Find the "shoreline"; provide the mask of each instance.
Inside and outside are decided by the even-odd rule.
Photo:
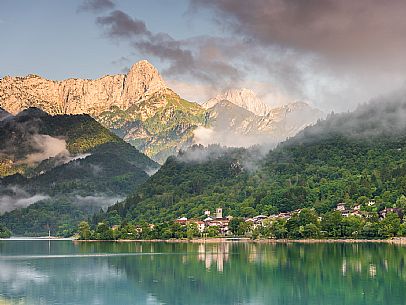
[[[190,239],[192,240],[184,239],[167,239],[133,240],[129,240],[125,239],[121,240],[85,240],[73,239],[72,242],[82,242],[86,243],[101,242],[134,243],[208,243],[212,244],[219,243],[247,243],[270,244],[279,244],[300,243],[304,244],[331,243],[377,243],[396,244],[401,245],[406,244],[406,237],[397,237],[389,239],[261,239],[253,240],[249,238],[224,238]]]

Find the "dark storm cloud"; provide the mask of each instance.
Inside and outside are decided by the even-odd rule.
[[[78,11],[84,11],[99,12],[111,9],[113,9],[115,6],[114,2],[110,0],[86,0],[82,3],[83,4],[79,6]]]
[[[254,41],[264,46],[276,45],[306,52],[312,52],[323,55],[346,60],[352,59],[363,60],[381,59],[387,56],[389,61],[400,60],[406,62],[403,55],[406,50],[406,19],[404,15],[406,8],[406,2],[402,0],[383,1],[379,0],[306,0],[258,0],[254,1],[238,0],[192,0],[192,8],[207,8],[213,10],[216,14],[218,23],[235,33],[242,33]]]
[[[166,33],[154,33],[149,30],[144,22],[130,16],[121,10],[116,10],[105,16],[100,16],[96,18],[96,23],[103,27],[107,36],[114,40],[119,40],[128,42],[139,52],[143,54],[155,57],[169,64],[168,68],[164,72],[171,75],[190,75],[202,81],[213,84],[216,83],[223,83],[236,80],[241,77],[240,72],[230,63],[222,59],[224,51],[223,47],[215,44],[213,38],[207,37],[203,37],[187,40],[178,40]]]

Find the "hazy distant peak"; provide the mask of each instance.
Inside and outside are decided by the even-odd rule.
[[[219,102],[223,100],[227,100],[234,104],[247,110],[257,115],[261,116],[265,115],[269,111],[269,107],[259,99],[253,91],[245,88],[241,88],[237,89],[230,89],[225,91],[224,93],[220,94],[204,103],[202,106],[207,109],[211,108]]]

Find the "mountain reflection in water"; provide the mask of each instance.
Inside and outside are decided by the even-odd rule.
[[[7,241],[0,241],[0,304],[294,304],[298,305],[307,304],[406,304],[406,272],[405,268],[406,248],[400,246],[385,244],[303,244],[206,243],[135,243],[51,241],[33,240]]]

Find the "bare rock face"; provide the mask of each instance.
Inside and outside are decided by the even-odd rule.
[[[263,116],[267,114],[270,108],[258,98],[253,91],[245,88],[241,89],[231,89],[226,91],[222,94],[220,94],[206,102],[202,106],[207,109],[211,108],[221,101],[226,100],[259,116]]]
[[[96,117],[113,106],[117,106],[121,110],[127,109],[138,102],[146,99],[157,92],[163,92],[168,90],[163,80],[155,67],[148,62],[144,60],[133,65],[127,75],[108,75],[95,80],[79,79],[69,79],[61,81],[54,81],[45,79],[36,75],[29,75],[25,77],[11,77],[7,76],[0,80],[0,106],[10,113],[15,114],[28,107],[38,107],[51,114],[79,114],[86,113]]]

